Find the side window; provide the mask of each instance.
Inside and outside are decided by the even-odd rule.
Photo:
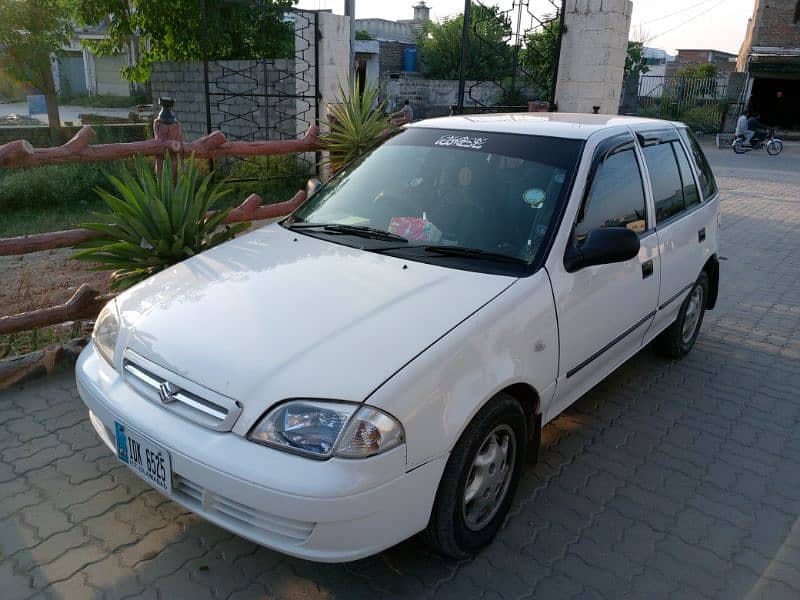
[[[694,157],[694,162],[698,169],[698,176],[700,185],[704,198],[707,199],[714,195],[718,189],[710,166],[699,144],[692,133],[687,128],[679,128],[680,134],[691,150]]]
[[[656,213],[656,223],[661,222],[680,212],[684,209],[683,186],[671,142],[643,147],[643,152],[650,176],[653,190],[653,197]]]
[[[646,206],[642,178],[633,148],[628,147],[605,158],[596,170],[576,226],[576,236],[580,239],[593,229],[604,227],[626,227],[638,233],[646,231]]]
[[[699,193],[684,149],[678,141],[671,142],[678,161],[679,169],[683,187],[684,203],[686,209],[700,203]]]

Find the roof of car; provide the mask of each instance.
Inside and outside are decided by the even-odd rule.
[[[650,124],[655,125],[670,125],[668,121],[627,116],[550,112],[488,114],[455,116],[436,118],[416,122],[408,127],[431,128],[496,133],[512,133],[530,135],[538,135],[577,139],[586,139],[596,131],[622,125]]]

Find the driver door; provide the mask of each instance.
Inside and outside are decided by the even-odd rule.
[[[652,212],[647,201],[639,154],[632,133],[614,135],[600,142],[593,155],[585,192],[577,214],[565,216],[565,227],[572,225],[572,243],[579,244],[591,229],[606,227],[626,227],[638,232],[641,247],[637,257],[624,262],[586,267],[571,273],[564,268],[563,256],[552,256],[548,261],[559,325],[560,353],[556,398],[545,418],[550,419],[563,410],[640,348],[645,334],[655,314],[659,296],[660,262]]]

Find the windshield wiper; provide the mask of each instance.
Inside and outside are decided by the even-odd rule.
[[[318,228],[328,232],[355,235],[361,237],[380,240],[400,242],[406,243],[409,241],[405,237],[376,228],[366,226],[329,223],[330,224],[318,223],[295,222],[288,226],[291,229],[307,229]]]
[[[428,252],[449,256],[473,258],[479,259],[501,261],[525,265],[531,264],[527,260],[517,257],[505,254],[488,251],[477,248],[471,248],[449,245],[426,245],[421,248]]]

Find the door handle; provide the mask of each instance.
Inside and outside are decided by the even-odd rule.
[[[705,228],[703,228],[698,231],[698,242],[701,243],[706,240],[706,232]]]
[[[653,275],[654,271],[653,261],[652,259],[642,263],[642,278],[645,279]]]

